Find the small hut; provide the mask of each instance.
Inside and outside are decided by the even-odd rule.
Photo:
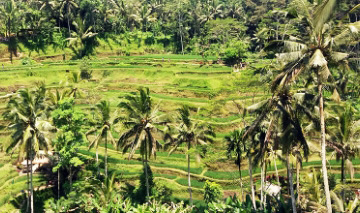
[[[40,150],[35,157],[32,162],[32,171],[35,172],[39,169],[48,165],[52,162],[51,161],[49,157],[53,155],[53,153],[49,151],[46,151]],[[31,161],[29,160],[25,160],[21,162],[21,170],[24,174],[25,173],[29,172],[27,167],[28,163],[31,167]],[[29,168],[30,171],[30,167]]]

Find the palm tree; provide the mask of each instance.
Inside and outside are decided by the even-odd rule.
[[[61,0],[59,7],[60,7],[60,14],[64,14],[62,13],[66,12],[68,28],[69,37],[71,36],[70,25],[70,15],[72,10],[76,8],[78,8],[78,6],[75,0]]]
[[[7,152],[13,152],[18,149],[20,158],[26,154],[27,168],[29,190],[28,205],[27,210],[30,206],[31,213],[34,213],[33,192],[33,158],[39,150],[41,148],[47,150],[50,146],[46,131],[52,130],[52,126],[44,120],[44,114],[43,110],[45,109],[44,103],[45,93],[45,88],[43,85],[33,91],[27,89],[23,89],[18,91],[16,96],[12,97],[9,101],[6,110],[3,115],[5,119],[10,121],[8,128],[14,131],[11,136],[11,143],[7,148]],[[30,171],[30,178],[28,172],[28,171]]]
[[[8,44],[8,50],[10,54],[10,60],[12,64],[13,58],[13,54],[17,55],[17,47],[18,47],[16,35],[12,33],[16,32],[16,28],[15,30],[16,25],[20,25],[20,22],[22,14],[20,9],[16,1],[14,0],[10,0],[2,3],[0,9],[0,18],[2,18],[5,22],[5,34],[6,40]]]
[[[93,188],[91,191],[93,192],[98,202],[98,206],[99,206],[105,209],[108,207],[109,203],[113,202],[117,199],[117,195],[119,195],[119,192],[116,187],[116,173],[112,173],[111,176],[105,178],[104,183],[98,182],[100,181],[95,180],[95,184],[92,184]]]
[[[254,165],[252,161],[253,159],[253,154],[252,145],[254,138],[252,138],[252,141],[249,141],[246,136],[245,138],[244,135],[247,133],[245,132],[242,138],[241,142],[241,146],[245,147],[244,148],[244,150],[248,159],[248,165],[249,177],[250,181],[251,195],[253,206],[255,210],[257,209],[255,197],[255,192],[253,176],[252,177],[253,169],[253,165]],[[250,127],[245,127],[246,131],[248,131],[248,128]]]
[[[97,154],[98,152],[98,147],[101,142],[104,141],[105,145],[105,177],[107,178],[108,174],[107,159],[107,150],[108,138],[110,139],[111,143],[115,146],[116,144],[111,132],[112,130],[113,121],[111,121],[110,112],[110,102],[108,101],[103,100],[96,104],[96,108],[98,109],[100,115],[100,119],[99,126],[88,131],[86,134],[87,135],[95,133],[99,131],[98,135],[95,138],[89,145],[89,149],[95,147],[96,151]],[[97,158],[97,163],[98,161],[98,156]]]
[[[120,137],[117,143],[117,147],[122,149],[125,154],[129,149],[129,154],[128,159],[130,160],[134,155],[136,150],[140,147],[140,152],[142,159],[144,167],[148,169],[148,157],[154,156],[156,159],[156,151],[161,145],[158,141],[154,136],[154,133],[158,131],[157,127],[166,123],[167,122],[162,121],[162,116],[159,115],[158,110],[158,106],[153,107],[149,89],[147,88],[145,89],[141,88],[138,95],[135,93],[128,95],[124,97],[125,100],[120,102],[119,107],[123,109],[126,113],[123,123],[128,130],[123,133]],[[146,183],[147,193],[146,191],[147,200],[148,202],[150,196],[149,187],[148,172],[145,168]]]
[[[82,58],[89,55],[93,53],[95,48],[98,43],[96,39],[96,37],[97,33],[92,32],[92,26],[86,27],[85,22],[85,20],[80,20],[82,19],[78,17],[73,23],[73,24],[76,28],[76,32],[74,32],[66,39],[69,41],[68,45],[75,54],[77,58]]]
[[[351,104],[347,104],[344,108],[342,106],[339,110],[335,110],[340,114],[337,118],[338,122],[334,129],[331,129],[329,136],[330,139],[327,141],[327,145],[331,148],[333,148],[336,155],[336,159],[341,161],[341,183],[345,185],[345,167],[349,167],[351,178],[352,179],[354,175],[354,169],[352,163],[350,159],[354,158],[358,150],[358,144],[359,140],[357,138],[358,134],[360,130],[360,121],[354,120],[354,110]],[[342,195],[344,196],[344,191],[342,191]]]
[[[292,37],[288,40],[281,41],[287,51],[282,53],[278,54],[278,58],[286,62],[283,72],[277,76],[274,82],[275,83],[274,90],[280,89],[295,79],[302,73],[308,73],[316,82],[319,98],[319,107],[321,134],[321,152],[322,168],[326,199],[327,211],[332,213],[331,202],[326,164],[326,137],[324,109],[323,86],[331,75],[329,66],[337,67],[348,62],[349,54],[341,51],[344,44],[349,44],[354,38],[353,33],[360,30],[359,22],[339,25],[335,27],[330,27],[332,24],[331,20],[335,7],[336,9],[337,0],[323,0],[313,11],[309,8],[306,0],[301,0],[297,2],[298,15],[307,20],[309,30],[300,38]],[[338,91],[334,89],[334,95]]]
[[[170,138],[170,143],[167,143],[166,146],[170,145],[175,146],[170,150],[170,154],[176,150],[181,144],[185,143],[187,146],[187,150],[188,172],[188,187],[190,198],[190,205],[193,205],[190,172],[190,149],[195,146],[200,145],[205,145],[209,142],[213,142],[212,137],[215,137],[215,133],[213,131],[210,126],[205,125],[199,122],[195,122],[191,121],[190,114],[190,110],[188,106],[184,106],[178,110],[178,124],[176,127],[176,133],[172,136],[164,138]]]
[[[289,178],[293,212],[296,212],[296,204],[292,181],[292,172],[290,171],[289,156],[293,147],[298,146],[303,150],[303,154],[306,158],[309,154],[309,149],[301,125],[301,113],[304,109],[302,102],[296,99],[289,93],[288,89],[283,89],[269,99],[253,105],[247,108],[247,112],[256,112],[260,115],[257,118],[244,134],[243,139],[244,139],[250,136],[253,137],[258,134],[257,140],[253,140],[252,146],[258,150],[254,158],[254,163],[255,165],[259,163],[263,167],[265,166],[265,162],[263,162],[267,155],[272,152],[273,147],[277,147],[281,144],[282,153],[286,154],[286,158]],[[301,96],[303,101],[310,99],[304,94],[296,94],[297,96]],[[263,136],[260,134],[265,130],[266,134]],[[261,172],[265,172],[266,168],[263,168]]]
[[[231,158],[232,157],[232,153],[234,153],[236,157],[235,158],[235,163],[238,167],[240,182],[240,187],[241,199],[244,200],[243,187],[242,176],[241,167],[241,163],[243,158],[244,148],[241,144],[242,135],[244,134],[244,129],[240,130],[235,130],[232,132],[230,136],[226,136],[225,139],[227,142],[227,154],[228,158]]]

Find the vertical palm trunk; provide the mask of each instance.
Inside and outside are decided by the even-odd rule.
[[[344,163],[345,163],[344,157],[342,154],[341,165],[341,183],[344,184],[345,184],[345,167]]]
[[[11,20],[9,16],[8,20],[8,24],[7,28],[8,28],[7,32],[8,36],[9,47],[13,44],[10,43],[12,42],[11,39]],[[13,62],[13,53],[12,49],[13,48],[8,48],[10,53],[10,59],[12,65]]]
[[[30,169],[29,164],[30,156],[29,158],[30,151],[28,147],[27,154],[26,162],[27,164],[27,187],[28,189],[26,194],[27,200],[27,205],[26,212],[29,212],[30,204],[30,178],[29,173]]]
[[[266,194],[265,189],[266,175],[267,169],[265,161],[263,164],[263,205],[265,210],[266,206]]]
[[[300,163],[297,159],[296,166],[296,182],[297,198],[297,203],[299,206],[300,202]]]
[[[341,183],[344,184],[345,184],[345,170],[344,166],[345,167],[344,163],[345,163],[344,155],[342,155],[341,164]],[[342,187],[341,195],[343,200],[345,200],[345,194],[344,187]]]
[[[244,201],[243,184],[242,178],[241,165],[240,156],[238,156],[238,160],[239,164],[238,162],[238,167],[240,182],[240,189],[241,197],[241,201]]]
[[[34,203],[33,196],[33,165],[32,144],[30,146],[30,165],[31,163],[30,168],[30,207],[31,213],[34,213],[34,205],[33,201]]]
[[[294,191],[293,184],[292,170],[291,170],[290,166],[289,153],[287,153],[286,156],[287,169],[289,182],[289,185],[291,197],[292,207],[293,213],[294,213],[298,212],[296,210],[296,204]]]
[[[96,147],[96,157],[97,171],[97,175],[98,177],[100,173],[99,162],[98,151],[98,147]]]
[[[190,156],[189,152],[190,148],[190,141],[188,141],[188,152],[187,156],[188,160],[187,158],[188,162],[188,188],[190,199],[190,206],[194,205],[193,204],[192,193],[191,183],[190,172]]]
[[[72,184],[72,166],[70,163],[69,170],[69,176],[70,190],[71,192]]]
[[[277,182],[280,187],[279,175],[278,171],[277,166],[275,155],[275,153],[273,158],[274,162],[274,166],[276,175]]]
[[[107,133],[105,133],[105,177],[106,179],[108,175],[108,171],[106,170],[108,170],[107,165]]]
[[[256,206],[255,196],[255,192],[253,180],[252,173],[252,160],[250,154],[248,158],[249,164],[249,176],[250,180],[251,194],[252,198],[253,206],[255,210],[257,209]]]
[[[58,199],[60,199],[60,167],[57,172],[58,174],[58,182],[57,180],[58,184],[57,189],[58,190],[57,195]]]
[[[71,37],[70,26],[70,5],[68,5],[67,11],[67,15],[68,27],[69,37]]]
[[[319,79],[318,86],[319,98],[320,96],[319,105],[320,116],[321,136],[321,151],[322,169],[323,179],[325,192],[327,212],[330,213],[332,212],[331,202],[330,193],[329,187],[327,170],[326,163],[326,150],[325,131],[325,126],[324,107],[324,103],[322,91],[322,84]]]
[[[148,164],[147,149],[147,144],[145,144],[145,170],[146,186],[146,194],[147,192],[146,197],[147,195],[146,201],[149,202],[150,193],[149,192],[149,184],[148,169]]]
[[[178,19],[179,23],[179,29],[181,44],[182,54],[184,54],[184,50],[183,39],[183,34],[181,24],[181,16],[180,11],[181,1],[179,0],[179,15],[178,17],[179,21]]]
[[[262,210],[265,206],[264,201],[264,185],[265,181],[264,174],[264,162],[261,162],[261,181],[260,196],[260,200],[262,207],[261,205]]]

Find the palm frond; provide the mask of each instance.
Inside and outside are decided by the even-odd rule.
[[[316,8],[314,13],[312,22],[314,27],[315,32],[319,33],[321,32],[324,25],[329,19],[333,13],[335,7],[337,3],[337,1],[335,0],[325,0]]]

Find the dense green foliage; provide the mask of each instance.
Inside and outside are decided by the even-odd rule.
[[[301,5],[296,1],[230,0],[211,0],[177,1],[173,0],[161,1],[151,0],[147,1],[137,0],[124,1],[120,0],[105,1],[101,0],[70,0],[52,1],[48,0],[30,1],[9,0],[1,4],[0,29],[1,41],[7,45],[10,58],[17,55],[21,51],[20,44],[29,50],[29,56],[34,52],[47,52],[52,45],[56,53],[58,49],[65,59],[66,49],[70,50],[75,58],[79,58],[96,53],[96,47],[101,44],[100,40],[107,42],[111,40],[120,45],[119,54],[130,54],[136,46],[146,45],[145,52],[151,52],[165,50],[178,53],[182,52],[199,54],[206,58],[210,55],[222,56],[230,54],[237,43],[242,41],[248,44],[251,51],[259,51],[273,40],[282,40],[291,35],[300,37],[306,32],[297,6]],[[339,18],[356,5],[356,1],[350,0],[343,0],[336,9]],[[351,22],[356,21],[357,14],[353,13],[348,17]],[[316,1],[306,4],[306,8],[317,4]]]
[[[0,91],[0,192],[0,211],[51,212],[277,212],[323,211],[356,212],[360,207],[358,194],[353,191],[359,187],[359,149],[360,145],[359,53],[360,24],[358,20],[359,2],[352,0],[280,0],[190,0],[186,1],[126,0],[8,0],[0,4],[0,56],[3,60]],[[50,163],[39,163],[42,159]]]

